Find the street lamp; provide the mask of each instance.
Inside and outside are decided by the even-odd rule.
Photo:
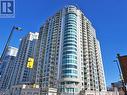
[[[2,54],[0,58],[0,63],[1,63],[4,57],[4,55],[8,47],[13,34],[13,33],[15,30],[20,31],[22,30],[22,28],[14,26],[13,26],[9,36],[4,49]]]
[[[122,83],[123,89],[123,90],[125,93],[125,95],[127,95],[126,88],[123,78],[121,70],[119,64],[117,60],[112,61],[115,62],[117,65],[119,71],[119,75]]]

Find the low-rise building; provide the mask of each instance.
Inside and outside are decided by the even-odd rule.
[[[121,81],[119,81],[117,82],[111,83],[113,90],[116,91],[116,89],[119,93],[119,95],[125,95],[123,89],[123,85]]]
[[[27,85],[23,84],[25,85],[18,85],[12,86],[8,92],[9,93],[4,94],[7,95],[40,95],[40,90],[39,85],[34,85],[36,84],[31,85]]]
[[[88,91],[83,91],[79,94],[81,95],[120,95],[118,93],[116,94],[115,91],[92,91],[88,90],[90,91],[86,90]]]

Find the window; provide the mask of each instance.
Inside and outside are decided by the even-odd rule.
[[[75,44],[64,44],[63,47],[69,46],[73,46],[77,47],[77,45]]]
[[[69,59],[71,60],[64,59],[66,60],[63,60],[63,64],[72,63],[77,64],[77,62],[78,61],[74,60]]]
[[[73,75],[63,75],[62,78],[77,78],[77,76]]]
[[[77,51],[77,48],[73,47],[64,47],[63,51],[68,51],[69,50],[73,51]]]
[[[65,55],[67,56],[63,56],[63,59],[69,58],[68,59],[70,58],[77,59],[77,56],[75,55]],[[71,48],[70,46],[69,48]]]
[[[75,65],[70,65],[72,64],[68,65],[64,65],[62,66],[63,70],[65,68],[73,68],[77,69],[77,66]]]
[[[68,73],[72,73],[77,74],[77,70],[62,70],[62,73],[65,73],[63,74]]]

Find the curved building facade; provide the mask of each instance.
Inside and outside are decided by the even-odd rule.
[[[76,15],[71,13],[70,13],[66,15],[65,18],[65,25],[64,32],[63,47],[63,51],[62,66],[62,78],[76,78],[77,76],[77,35],[76,31],[77,33],[76,29],[77,31],[76,26]]]

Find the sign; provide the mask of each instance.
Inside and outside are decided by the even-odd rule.
[[[27,68],[31,68],[32,70],[34,63],[34,58],[30,58],[29,56],[27,64]]]
[[[15,0],[0,0],[0,18],[14,18],[15,16]]]

